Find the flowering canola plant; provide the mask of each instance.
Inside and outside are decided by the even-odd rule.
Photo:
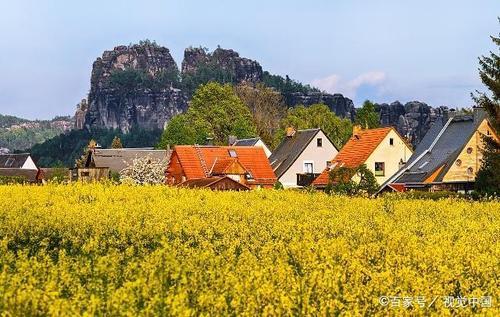
[[[496,201],[480,202],[447,199],[436,201],[402,199],[397,197],[369,199],[290,191],[260,190],[248,192],[218,192],[172,188],[165,186],[139,186],[100,184],[71,184],[40,186],[0,186],[0,311],[6,316],[51,315],[55,316],[106,315],[112,316],[203,315],[279,316],[284,315],[399,315],[499,315],[500,203]],[[473,305],[450,307],[442,300],[443,296],[472,297],[492,296],[490,308]],[[382,296],[426,299],[425,308],[414,301],[404,307],[380,302]]]

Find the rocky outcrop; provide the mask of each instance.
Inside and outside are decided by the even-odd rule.
[[[74,128],[78,130],[80,130],[84,128],[85,123],[85,119],[88,108],[87,100],[86,99],[82,99],[80,103],[77,104],[75,113],[74,118]]]
[[[375,104],[375,108],[380,115],[380,121],[383,126],[394,126],[402,136],[405,136],[413,145],[417,145],[422,139],[434,121],[442,117],[447,110],[446,107],[433,108],[425,103],[417,101],[413,101],[409,102],[404,105],[398,101],[389,104],[385,103],[379,104]]]
[[[263,75],[262,68],[258,62],[247,58],[240,57],[238,53],[233,50],[218,48],[209,54],[205,48],[194,48],[190,47],[185,50],[184,55],[184,59],[182,63],[182,74],[184,75],[195,74],[203,68],[207,68],[216,69],[226,73],[230,78],[233,83],[250,82],[254,83],[262,81]]]
[[[293,106],[299,105],[303,105],[307,106],[315,104],[322,103],[326,105],[338,116],[343,118],[347,118],[353,121],[355,118],[355,109],[353,101],[350,99],[345,97],[341,94],[330,94],[319,92],[312,92],[307,93],[303,93],[299,92],[286,95],[284,97],[288,105]]]
[[[178,75],[178,68],[168,49],[149,42],[145,42],[138,45],[116,47],[111,51],[106,51],[93,64],[90,93],[88,99],[88,109],[85,114],[85,127],[90,129],[94,127],[101,128],[118,128],[125,133],[135,126],[145,129],[162,129],[167,121],[175,115],[186,110],[187,106],[187,98],[183,92],[174,86]]]

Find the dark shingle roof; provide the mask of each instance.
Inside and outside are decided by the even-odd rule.
[[[21,168],[29,157],[31,155],[27,153],[22,153],[24,154],[8,154],[0,155],[0,168]]]
[[[95,165],[95,167],[108,167],[110,171],[117,172],[121,171],[133,162],[134,159],[143,157],[148,156],[154,159],[163,160],[168,160],[170,154],[165,150],[155,150],[152,148],[122,148],[120,149],[95,149],[95,151],[92,158]]]
[[[249,139],[245,139],[237,140],[234,145],[235,146],[255,146],[255,144],[261,139],[259,138],[247,138]]]
[[[294,136],[290,137],[286,136],[269,158],[272,167],[275,173],[278,178],[282,176],[290,167],[300,155],[321,129],[315,129],[299,130],[295,132]]]
[[[450,122],[446,129],[442,122],[438,121],[433,125],[420,144],[406,165],[407,170],[390,183],[420,183],[425,181],[426,179],[440,168],[443,167],[434,181],[441,181],[445,175],[483,120],[474,120],[473,116],[467,115],[461,115],[453,118]],[[430,151],[427,151],[438,136],[440,137]]]

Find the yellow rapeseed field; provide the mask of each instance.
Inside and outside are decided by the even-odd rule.
[[[150,315],[224,315],[252,316],[309,315],[318,316],[343,315],[408,315],[467,316],[473,313],[495,316],[500,315],[498,302],[500,262],[500,202],[475,202],[448,199],[438,201],[401,199],[396,197],[375,199],[328,196],[321,193],[263,190],[248,192],[217,192],[146,186],[140,187],[105,184],[39,186],[0,186],[0,311],[7,316],[59,315],[64,316],[93,315],[122,316]]]

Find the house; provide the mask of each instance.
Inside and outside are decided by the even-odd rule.
[[[221,146],[179,145],[174,147],[166,173],[166,180],[167,184],[176,185],[189,180],[226,176],[250,188],[272,188],[276,182],[276,177],[270,165],[263,148],[250,146]]]
[[[285,137],[269,158],[269,160],[276,175],[283,186],[287,188],[296,188],[310,185],[313,180],[328,166],[330,160],[337,155],[338,149],[321,129],[309,129],[296,131],[292,128],[288,128]]]
[[[84,156],[81,164],[72,170],[71,177],[72,180],[78,179],[85,181],[97,181],[109,178],[114,173],[118,174],[124,169],[133,163],[134,159],[147,156],[153,159],[169,161],[168,160],[171,151],[165,150],[156,150],[152,148],[127,148],[105,149],[95,146],[89,146],[89,150]]]
[[[0,155],[0,168],[18,169],[39,170],[31,157],[29,153],[23,153],[21,154],[6,154]]]
[[[270,157],[272,153],[270,149],[268,147],[261,139],[257,137],[257,138],[240,139],[235,141],[234,143],[232,142],[231,141],[229,145],[236,146],[254,146],[261,147],[263,148],[266,155],[266,157]]]
[[[110,172],[118,173],[133,163],[134,159],[147,156],[157,160],[167,160],[169,156],[169,151],[165,150],[156,150],[153,148],[122,148],[110,149],[94,148],[89,150],[84,165],[87,168],[108,168]]]
[[[413,155],[405,166],[382,186],[379,192],[384,191],[401,191],[414,190],[437,191],[445,190],[449,191],[468,192],[473,190],[476,174],[480,167],[482,156],[481,150],[483,145],[482,135],[490,136],[498,141],[499,139],[487,118],[485,111],[478,107],[473,109],[473,114],[458,114],[452,112],[434,123],[424,137]]]
[[[208,188],[212,190],[226,190],[243,191],[250,190],[249,187],[239,182],[228,176],[222,176],[220,177],[213,177],[194,179],[187,180],[177,185],[178,187],[197,188]]]
[[[318,188],[325,188],[329,182],[329,173],[333,167],[343,167],[356,168],[363,164],[365,164],[369,170],[373,172],[378,184],[382,184],[399,170],[404,165],[411,155],[412,151],[411,147],[401,135],[392,127],[385,127],[373,129],[363,129],[359,126],[354,126],[353,131],[353,135],[341,150],[335,158],[331,161],[331,165],[327,168],[314,180],[313,185]]]
[[[39,170],[31,157],[29,153],[24,153],[20,154],[4,154],[0,155],[0,178],[7,182],[23,182],[36,183],[40,182],[41,178]]]

